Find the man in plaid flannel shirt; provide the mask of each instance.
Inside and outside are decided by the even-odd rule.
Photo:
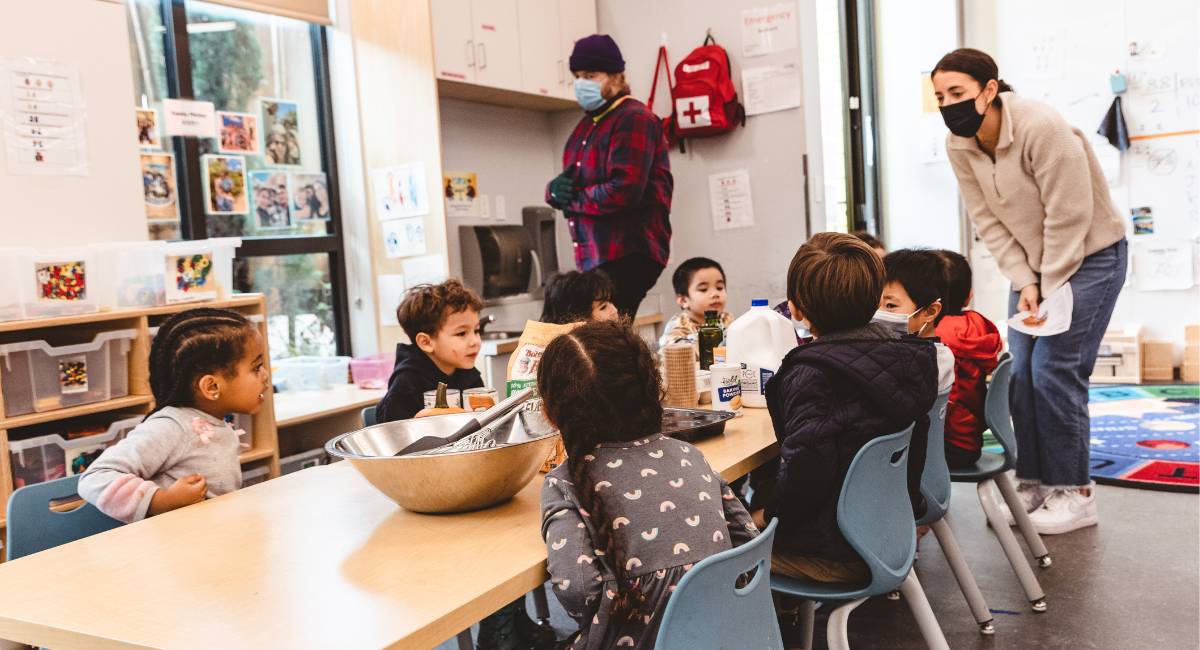
[[[563,172],[546,186],[546,202],[563,211],[568,221],[578,270],[585,271],[598,267],[609,276],[615,287],[614,303],[622,314],[631,317],[668,262],[671,229],[669,216],[673,187],[667,143],[660,119],[643,103],[631,97],[624,73],[625,63],[615,42],[607,35],[591,35],[576,42],[569,66],[576,76],[575,94],[586,113],[564,146]]]

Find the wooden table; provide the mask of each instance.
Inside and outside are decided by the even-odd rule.
[[[274,405],[277,427],[288,427],[350,412],[356,413],[367,407],[378,403],[386,393],[386,389],[363,389],[352,383],[320,391],[287,391],[274,394]]]
[[[444,641],[544,581],[546,552],[539,531],[539,476],[507,504],[475,513],[435,516],[409,513],[374,490],[347,462],[306,470],[57,548],[0,565],[0,637],[56,649],[117,647],[188,648],[428,648]],[[744,416],[730,422],[724,435],[698,443],[712,466],[728,480],[741,475],[778,454],[767,411],[747,409]]]

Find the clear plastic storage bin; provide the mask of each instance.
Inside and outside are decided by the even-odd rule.
[[[315,449],[280,459],[281,475],[293,473],[301,470],[326,464],[328,460],[324,449]]]
[[[67,439],[57,434],[44,435],[23,440],[14,440],[9,442],[10,457],[14,487],[18,488],[50,480],[81,474],[104,450],[120,441],[143,419],[141,415],[113,422],[106,432]]]
[[[243,450],[248,449],[252,447],[252,416],[241,413],[237,413],[226,416],[225,420],[235,431],[239,430],[242,432],[239,436],[239,442]]]
[[[159,306],[165,303],[165,288],[167,244],[162,241],[144,241],[140,242],[127,242],[99,245],[106,259],[103,268],[113,276],[113,292],[107,302],[115,308],[133,308]]]
[[[232,261],[235,251],[241,244],[241,238],[218,238],[214,239],[166,242],[166,256],[163,265],[165,273],[165,299],[167,303],[224,299],[233,296],[232,275]]]
[[[395,354],[378,354],[369,356],[351,359],[350,370],[353,382],[361,388],[368,389],[376,389],[385,388],[392,372],[395,362]]]
[[[269,467],[259,467],[243,471],[242,476],[242,489],[267,481],[269,477]]]
[[[24,277],[28,262],[32,254],[32,249],[26,248],[0,248],[0,278],[5,278],[0,284],[0,321],[20,320],[25,318],[25,304],[32,300],[32,282],[18,281]]]
[[[98,246],[79,246],[53,249],[37,249],[24,258],[24,263],[19,265],[14,280],[29,287],[23,291],[25,318],[38,318],[93,313],[103,308],[110,308],[115,276],[107,266],[102,248]]]
[[[342,356],[328,357],[303,356],[282,359],[274,363],[273,381],[280,390],[289,391],[312,390],[325,390],[340,385],[346,385],[349,381],[348,377],[350,358]]]
[[[137,334],[134,329],[99,333],[91,343],[54,347],[42,340],[17,342],[0,346],[0,374],[2,378],[5,416],[10,417],[33,412],[41,412],[117,398],[128,395],[128,358],[131,342]]]

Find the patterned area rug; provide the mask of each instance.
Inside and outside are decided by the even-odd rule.
[[[1171,491],[1200,492],[1200,386],[1175,384],[1156,386],[1113,385],[1090,388],[1091,440],[1091,472],[1093,479],[1100,483],[1139,488]],[[1003,450],[990,432],[985,432],[984,449],[998,453]]]

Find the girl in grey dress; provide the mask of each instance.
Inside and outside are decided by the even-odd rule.
[[[698,560],[751,540],[758,532],[740,501],[694,446],[661,435],[661,380],[653,358],[643,341],[627,327],[614,323],[591,323],[558,337],[546,348],[538,372],[538,385],[546,415],[561,431],[569,459],[546,477],[542,492],[542,530],[548,549],[548,568],[555,595],[581,628],[571,641],[570,648],[653,647],[662,613],[675,586]]]

